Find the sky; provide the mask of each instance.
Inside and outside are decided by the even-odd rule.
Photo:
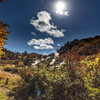
[[[71,41],[75,39],[80,39],[84,38],[93,37],[97,35],[100,35],[100,0],[5,0],[5,2],[4,3],[0,3],[0,20],[1,22],[9,24],[8,32],[9,31],[11,32],[8,36],[7,45],[3,46],[9,50],[16,52],[24,52],[24,51],[37,53],[42,54],[46,53],[47,54],[53,53],[54,52],[62,46],[68,41]]]

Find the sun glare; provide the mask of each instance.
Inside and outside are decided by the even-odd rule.
[[[57,13],[61,15],[62,15],[66,7],[65,3],[61,1],[60,1],[56,3],[56,13]]]

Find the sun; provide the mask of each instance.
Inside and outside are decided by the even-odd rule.
[[[65,9],[65,5],[64,2],[59,1],[58,3],[57,1],[56,8],[58,10],[64,10]]]
[[[61,1],[60,1],[58,2],[57,2],[55,6],[56,10],[56,14],[57,13],[61,15],[63,14],[65,9],[66,9],[66,5],[65,2]]]

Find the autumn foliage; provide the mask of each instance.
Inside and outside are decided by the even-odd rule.
[[[4,23],[0,22],[0,59],[2,55],[6,55],[5,54],[2,50],[3,50],[3,45],[6,44],[5,40],[7,40],[7,37],[6,37],[8,34],[7,30],[8,26],[7,24],[2,24]]]
[[[0,0],[0,2],[4,2],[4,0]]]
[[[65,56],[65,60],[66,64],[58,67],[59,68],[54,67],[50,67],[46,66],[41,67],[40,70],[36,70],[28,69],[21,70],[20,74],[24,82],[20,88],[15,92],[17,94],[16,97],[19,100],[38,100],[36,99],[43,100],[100,100],[100,78],[100,53],[96,55],[84,57],[84,56],[79,55],[77,51],[72,50],[68,50]],[[40,91],[40,97],[37,97],[37,91]],[[23,95],[24,93],[24,96],[20,96]]]
[[[67,65],[69,70],[70,69],[75,69],[73,70],[77,69],[76,70],[80,67],[80,61],[84,60],[84,56],[79,55],[78,52],[77,52],[72,49],[73,50],[68,50],[65,56],[65,62]]]

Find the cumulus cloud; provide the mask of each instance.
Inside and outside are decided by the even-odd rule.
[[[44,39],[33,39],[28,42],[28,44],[29,46],[34,45],[35,45],[34,48],[35,49],[53,49],[53,46],[51,46],[55,43],[54,42],[51,38],[46,38]]]
[[[52,18],[51,19],[51,14],[46,11],[42,11],[37,14],[38,19],[35,20],[34,18],[30,21],[30,25],[31,23],[38,31],[42,32],[46,32],[46,33],[55,37],[64,37],[63,30],[59,30],[56,28],[58,27],[53,24],[54,23],[51,24],[50,22]]]
[[[38,46],[34,46],[35,49],[53,49],[53,46],[51,45],[42,44]]]
[[[50,38],[46,38],[44,39],[33,39],[28,42],[29,47],[31,45],[35,45],[48,44],[54,44],[54,41]]]

